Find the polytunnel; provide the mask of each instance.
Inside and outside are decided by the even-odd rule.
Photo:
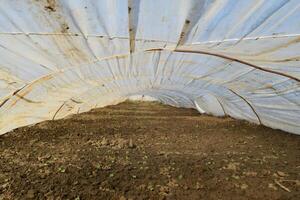
[[[300,2],[296,0],[258,0],[246,1],[224,0],[70,0],[1,0],[0,9],[0,135],[16,128],[47,120],[54,120],[95,108],[122,102],[132,96],[144,95],[170,105],[196,109],[200,112],[220,116],[228,116],[249,121],[300,135]]]

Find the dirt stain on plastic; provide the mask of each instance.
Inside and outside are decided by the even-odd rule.
[[[44,6],[45,10],[49,11],[50,12],[55,12],[56,10],[56,0],[47,0],[47,5]]]

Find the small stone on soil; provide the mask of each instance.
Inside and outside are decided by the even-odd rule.
[[[243,191],[244,190],[248,188],[248,185],[243,183],[240,187]]]
[[[289,176],[287,174],[281,171],[277,171],[277,174],[282,177]]]
[[[278,190],[276,186],[274,184],[270,183],[268,184],[268,188],[270,188],[276,191]]]
[[[26,195],[26,198],[31,199],[33,199],[35,196],[35,191],[33,190],[29,190]]]

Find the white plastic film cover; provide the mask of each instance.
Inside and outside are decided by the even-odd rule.
[[[298,134],[300,133],[300,0],[253,0],[249,1],[225,0],[0,0],[0,135],[15,128],[47,120],[58,119],[71,114],[84,112],[96,107],[100,107],[121,102],[132,96],[146,96],[170,105],[197,109],[202,112],[219,116],[229,116]]]

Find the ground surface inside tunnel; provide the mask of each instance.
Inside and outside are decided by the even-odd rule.
[[[93,110],[89,112],[73,116],[66,119],[45,122],[29,127],[25,127],[17,129],[0,137],[0,199],[143,199],[296,199],[300,199],[300,137],[276,130],[228,118],[219,118],[203,115],[192,109],[176,108],[152,102],[126,102],[121,104]]]

